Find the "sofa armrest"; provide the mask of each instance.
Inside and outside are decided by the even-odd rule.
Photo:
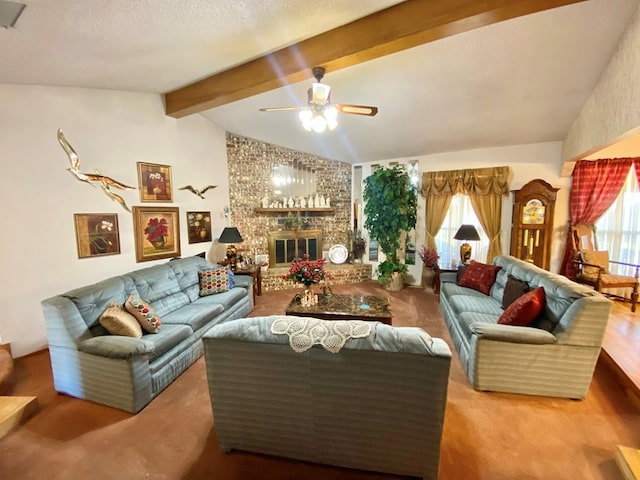
[[[517,326],[486,323],[477,322],[470,325],[472,333],[486,339],[516,343],[539,344],[553,344],[557,341],[554,335],[547,331],[538,328]]]
[[[143,339],[139,339],[131,337],[115,335],[104,335],[90,338],[79,342],[77,349],[83,352],[103,357],[118,359],[126,359],[140,355],[146,355],[152,352],[154,348],[153,343]]]

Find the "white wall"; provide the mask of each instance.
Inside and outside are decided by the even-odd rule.
[[[640,89],[637,82],[640,77],[640,5],[628,27],[614,55],[600,77],[597,84],[572,125],[564,141],[563,157],[564,161],[575,160],[615,141],[621,140],[634,132],[640,132]]]
[[[0,294],[0,334],[2,343],[11,343],[14,356],[20,356],[45,348],[47,344],[46,330],[39,301],[50,296],[132,270],[167,261],[136,263],[132,215],[110,199],[98,188],[93,188],[76,180],[65,169],[69,167],[67,156],[58,143],[56,133],[59,127],[80,157],[82,170],[92,172],[95,166],[102,173],[129,185],[138,186],[136,161],[171,165],[174,187],[191,184],[198,188],[211,183],[219,187],[209,191],[203,200],[188,192],[174,189],[172,205],[180,208],[181,248],[182,257],[212,249],[212,243],[188,244],[186,212],[203,210],[212,212],[213,238],[217,238],[226,223],[222,210],[229,202],[225,132],[198,114],[178,120],[165,116],[160,95],[87,89],[0,85],[0,157],[3,170],[0,200],[3,207],[0,241],[2,290]],[[122,254],[104,257],[77,259],[73,213],[118,213]],[[155,204],[140,202],[137,189],[122,193],[129,206]],[[221,246],[216,243],[210,258],[222,258]]]
[[[363,164],[363,178],[370,175],[372,163],[387,166],[392,162],[406,163],[410,160],[418,160],[421,175],[425,172],[501,166],[509,166],[512,173],[510,189],[517,190],[532,179],[539,178],[560,189],[557,193],[554,220],[554,233],[552,245],[551,271],[559,271],[563,255],[567,229],[569,192],[571,184],[570,178],[560,176],[562,142],[521,145],[435,154],[406,158],[391,159],[383,162],[374,162]],[[510,194],[503,202],[501,246],[504,254],[509,254],[511,235],[511,223],[513,203],[513,194]],[[424,242],[425,214],[425,200],[420,194],[418,203],[416,245],[418,249]],[[417,285],[421,282],[422,263],[418,256],[415,265],[409,267],[409,276],[406,283]],[[374,270],[378,266],[374,263]]]

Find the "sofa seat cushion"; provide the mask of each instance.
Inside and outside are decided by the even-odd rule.
[[[236,287],[231,290],[213,295],[198,298],[193,304],[202,304],[206,305],[217,304],[222,305],[226,310],[238,302],[238,301],[248,294],[244,288]]]
[[[479,297],[475,296],[455,295],[449,299],[450,305],[454,312],[458,316],[465,312],[471,312],[494,315],[497,319],[503,312],[500,304],[496,302],[493,298],[486,296]]]
[[[220,304],[213,305],[209,304],[196,303],[187,305],[167,315],[163,319],[163,325],[171,324],[186,325],[190,326],[195,331],[200,329],[225,310],[224,306]]]
[[[493,325],[497,324],[498,316],[492,314],[473,312],[464,312],[458,316],[458,320],[460,327],[464,334],[467,339],[471,338],[473,332],[472,325],[477,324],[489,324]]]
[[[187,338],[194,332],[188,325],[172,324],[164,324],[157,334],[146,334],[142,336],[142,339],[149,342],[153,345],[150,355],[150,360],[156,359],[169,350],[174,347]]]
[[[476,290],[469,288],[460,286],[455,283],[446,282],[441,284],[441,295],[445,295],[448,299],[456,295],[471,296],[481,298],[486,298],[486,295]]]

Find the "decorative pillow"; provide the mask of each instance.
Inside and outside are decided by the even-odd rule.
[[[150,305],[135,294],[131,294],[125,303],[126,310],[134,316],[146,332],[151,333],[158,333],[161,323],[161,319]]]
[[[608,269],[609,263],[609,258],[608,251],[595,251],[591,250],[582,252],[583,262],[601,266],[605,269],[603,273],[610,273]],[[598,275],[599,269],[595,267],[584,266],[583,273],[587,275]]]
[[[508,278],[504,288],[502,304],[503,309],[507,309],[512,303],[524,294],[529,291],[529,286],[527,282],[518,279],[508,274]]]
[[[458,285],[465,287],[471,288],[489,296],[491,288],[495,281],[497,273],[501,268],[500,266],[490,265],[475,261],[472,260],[470,264],[465,269],[458,282]]]
[[[517,326],[529,326],[540,314],[543,310],[545,303],[545,292],[543,287],[538,287],[526,293],[516,300],[503,312],[498,321],[498,324],[512,325]]]
[[[110,334],[140,338],[142,335],[141,327],[136,318],[124,309],[124,307],[116,302],[111,302],[105,311],[103,312],[99,318],[99,322]]]
[[[203,297],[228,291],[230,288],[230,280],[229,269],[225,267],[212,267],[214,268],[203,269],[198,272],[200,285],[199,296]]]
[[[464,273],[468,265],[466,264],[460,264],[459,266],[458,264],[456,279],[456,283],[459,284],[460,279]]]

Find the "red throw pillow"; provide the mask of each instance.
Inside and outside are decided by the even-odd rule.
[[[474,289],[483,293],[489,296],[491,288],[495,281],[497,273],[501,268],[500,266],[490,265],[477,262],[472,260],[470,264],[465,269],[458,282],[458,285]]]
[[[512,325],[517,326],[528,326],[539,316],[543,309],[545,304],[545,292],[543,287],[538,287],[526,293],[516,300],[503,312],[498,321],[498,324]]]

